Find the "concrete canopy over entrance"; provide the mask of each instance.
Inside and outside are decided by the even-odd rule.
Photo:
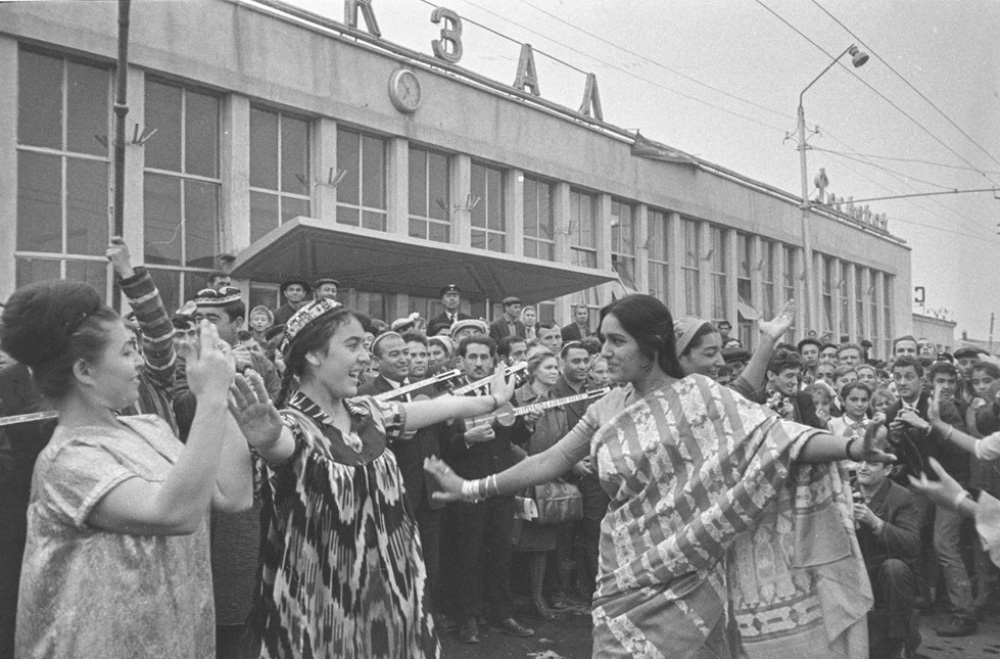
[[[440,243],[331,223],[304,217],[297,217],[273,230],[237,255],[232,272],[233,277],[248,278],[256,282],[278,283],[292,276],[300,276],[310,281],[325,276],[337,278],[344,286],[360,290],[436,298],[442,285],[458,284],[466,298],[499,300],[509,295],[516,295],[526,302],[539,302],[583,290],[618,279],[614,273],[566,265],[507,254],[470,249],[459,245]]]

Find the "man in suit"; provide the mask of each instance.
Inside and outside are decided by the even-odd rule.
[[[296,276],[286,280],[281,284],[280,291],[282,295],[286,300],[285,304],[274,310],[274,325],[285,325],[292,316],[303,306],[309,302],[309,295],[311,292],[311,288],[308,282]]]
[[[439,326],[445,326],[450,328],[453,323],[459,320],[470,319],[470,316],[459,311],[461,300],[461,290],[459,286],[455,284],[448,284],[440,289],[441,298],[444,309],[441,314],[432,318],[428,322],[428,327]]]
[[[445,563],[451,571],[452,592],[450,602],[459,624],[459,638],[466,643],[479,643],[477,616],[481,606],[485,604],[485,616],[505,634],[521,637],[531,636],[535,632],[514,620],[510,580],[514,510],[514,496],[494,496],[476,504],[454,503],[448,509],[448,539],[450,560]],[[517,461],[507,432],[495,432],[500,425],[495,422],[466,429],[465,424],[460,421],[453,424],[441,447],[444,461],[460,476],[466,479],[481,478],[501,472]],[[474,335],[464,338],[458,347],[459,365],[469,383],[484,379],[494,371],[497,345],[488,336]],[[477,390],[468,395],[488,395],[488,384]]]
[[[573,322],[561,328],[561,334],[563,342],[575,341],[579,341],[593,334],[590,328],[589,321],[589,310],[586,305],[581,304],[573,305]]]
[[[923,388],[923,366],[915,355],[900,353],[893,365],[892,372],[900,400],[886,410],[886,421],[893,450],[901,460],[903,468],[899,478],[909,475],[919,476],[921,472],[933,474],[928,459],[933,456],[963,487],[968,484],[970,476],[970,462],[968,454],[947,439],[944,433],[929,422],[928,415],[930,396]],[[960,551],[959,542],[962,520],[956,511],[927,504],[924,509],[922,524],[933,525],[933,548],[944,577],[954,615],[947,625],[937,631],[938,635],[948,637],[966,636],[975,633],[977,627],[973,606],[971,582]],[[943,422],[964,432],[964,420],[952,401],[942,400],[940,406],[940,416]],[[895,343],[908,349],[909,337],[903,337]],[[924,583],[924,594],[930,604],[930,584]]]
[[[443,423],[421,429],[411,436],[390,444],[389,448],[394,454],[403,479],[406,500],[415,520],[420,536],[427,576],[426,589],[432,613],[439,614],[440,548],[443,503],[433,502],[431,484],[426,482],[423,468],[424,458],[440,455],[440,434],[448,429]],[[379,373],[375,378],[358,388],[359,395],[380,395],[409,384],[409,376],[412,370],[414,353],[423,350],[422,365],[426,372],[426,338],[414,333],[403,336],[392,331],[378,335],[371,348],[372,356],[379,361]],[[425,398],[436,393],[431,386],[396,399],[405,402],[415,398]]]
[[[768,405],[784,418],[817,428],[825,427],[816,414],[815,406],[811,395],[799,390],[799,379],[803,363],[802,357],[797,352],[786,349],[778,349],[768,363],[764,393],[756,402]]]
[[[502,300],[504,311],[502,316],[494,321],[489,326],[489,336],[498,343],[504,338],[508,336],[514,336],[524,338],[526,330],[524,324],[519,320],[522,304],[520,299],[510,295]]]
[[[889,479],[892,466],[879,463],[860,462],[857,471],[857,483],[861,501],[856,496],[854,506],[858,540],[875,597],[875,607],[869,614],[870,656],[900,659],[913,657],[919,641],[914,615],[917,587],[916,569],[919,556],[920,510],[915,497],[910,491]],[[887,432],[884,426],[878,426],[876,431],[881,435],[880,442],[885,449]]]

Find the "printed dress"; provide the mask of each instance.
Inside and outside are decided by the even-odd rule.
[[[262,571],[260,589],[252,619],[256,633],[261,637],[261,658],[277,659],[334,657],[356,659],[440,657],[440,647],[425,600],[425,568],[416,525],[405,503],[403,482],[393,452],[386,450],[386,441],[398,440],[405,424],[404,408],[398,404],[386,405],[366,396],[344,401],[352,418],[352,432],[346,436],[333,426],[332,420],[310,399],[298,391],[281,415],[297,441],[293,455],[279,465],[262,466],[263,532],[265,536],[261,552]]]

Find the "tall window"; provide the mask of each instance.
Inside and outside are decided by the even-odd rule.
[[[636,290],[635,277],[635,212],[633,206],[625,202],[617,200],[612,200],[611,207],[611,254],[613,267],[625,287],[632,290]]]
[[[273,309],[278,307],[281,303],[278,287],[272,284],[268,284],[257,282],[251,282],[249,292],[249,302],[246,308],[248,315],[255,306],[261,305]]]
[[[297,216],[309,216],[311,186],[309,165],[308,132],[308,121],[278,112],[251,106],[250,117],[250,214],[251,240],[255,241],[283,223]]]
[[[343,178],[337,186],[337,222],[353,226],[382,231],[387,229],[386,180],[386,141],[378,137],[337,127],[337,168],[343,172]]]
[[[215,268],[215,255],[220,252],[219,175],[219,99],[214,95],[147,78],[145,85],[145,125],[158,132],[145,146],[144,203],[145,259],[155,280],[168,309],[177,307],[204,285],[206,272]]]
[[[832,333],[834,329],[833,322],[833,280],[834,276],[832,259],[825,256],[821,256],[821,285],[822,307],[822,331]]]
[[[865,270],[860,267],[856,269],[855,278],[855,287],[854,285],[855,294],[856,332],[858,341],[868,338],[865,331],[864,314],[864,277],[862,276]]]
[[[775,283],[775,258],[776,244],[768,241],[761,241],[761,247],[762,255],[761,270],[762,292],[763,299],[761,301],[761,314],[763,318],[768,319],[773,318],[776,310],[774,285]]]
[[[800,275],[795,268],[794,247],[787,245],[781,245],[781,251],[783,278],[782,287],[783,289],[782,304],[794,299],[795,295],[795,283]],[[794,325],[789,331],[787,335],[789,341],[794,341],[798,339]],[[801,308],[806,308],[803,304]]]
[[[751,277],[752,270],[756,268],[756,264],[752,263],[752,240],[747,234],[737,233],[737,293],[740,304],[752,308],[753,304]],[[739,311],[738,325],[739,329],[739,338],[743,345],[748,346],[752,344],[752,318],[744,316],[742,307]]]
[[[891,354],[891,343],[895,330],[893,326],[892,307],[892,277],[886,273],[883,277],[883,306],[885,334],[885,355]]]
[[[662,211],[652,209],[648,210],[648,230],[649,234],[648,251],[649,293],[671,307],[669,281],[669,274],[668,259],[669,249],[667,237],[667,214]]]
[[[581,191],[571,190],[570,195],[570,224],[572,265],[593,268],[597,268],[597,201],[595,196]]]
[[[23,49],[19,52],[17,142],[16,280],[16,286],[47,279],[69,279],[89,283],[104,295],[108,285],[106,251],[110,225],[109,199],[110,71],[104,68],[66,58],[46,55]]]
[[[850,330],[849,321],[849,287],[848,289],[849,280],[850,264],[845,261],[840,261],[840,266],[838,287],[838,291],[840,299],[840,310],[839,335],[844,336],[849,335]]]
[[[697,317],[701,317],[700,292],[700,276],[699,272],[700,252],[699,227],[696,221],[684,219],[682,223],[684,242],[684,260],[681,266],[684,278],[685,296],[685,315]]]
[[[471,211],[471,247],[499,252],[506,252],[506,213],[504,197],[504,172],[500,169],[473,162],[471,169],[471,192],[473,199],[478,199]]]
[[[712,255],[711,260],[712,302],[712,320],[719,320],[728,319],[727,290],[727,273],[726,269],[727,251],[727,244],[726,235],[721,228],[712,226],[710,230]]]
[[[525,175],[523,186],[524,246],[524,256],[552,261],[555,257],[554,214],[554,199],[553,186],[546,182]]]
[[[409,150],[409,236],[442,242],[451,242],[449,157],[442,154],[411,146]]]

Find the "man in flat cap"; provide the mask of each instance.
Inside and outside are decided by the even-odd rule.
[[[285,304],[274,311],[274,325],[282,325],[286,324],[296,311],[308,302],[308,296],[311,291],[310,284],[303,279],[298,277],[293,277],[284,281],[281,285],[280,289],[281,293],[286,300]]]
[[[324,299],[336,300],[340,286],[340,282],[332,278],[320,278],[314,282],[313,288],[315,300]]]
[[[476,335],[485,335],[488,331],[488,327],[485,321],[475,319],[467,318],[457,321],[451,327],[451,337],[456,345],[460,344],[463,339],[469,336]]]
[[[454,322],[471,318],[472,317],[459,311],[461,300],[461,290],[459,286],[455,284],[449,284],[442,287],[440,291],[442,303],[444,310],[442,314],[433,318],[428,321],[428,326],[432,326],[441,324],[451,327]]]
[[[522,306],[522,302],[518,297],[512,296],[508,296],[502,300],[504,311],[502,316],[492,322],[489,326],[489,336],[499,343],[504,338],[508,336],[514,336],[522,338],[526,337],[526,330],[524,325],[519,318]]]

